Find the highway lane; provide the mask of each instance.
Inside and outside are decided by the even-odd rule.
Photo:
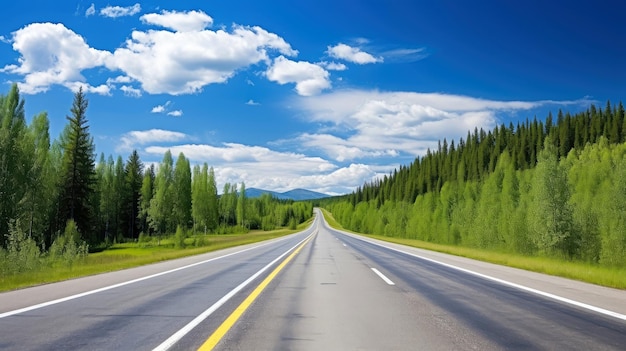
[[[184,260],[186,267],[175,262],[157,265],[158,269],[151,267],[137,268],[139,272],[152,272],[147,279],[143,275],[125,271],[102,275],[102,280],[117,284],[112,287],[98,283],[98,276],[0,294],[0,349],[5,350],[153,350],[198,316],[217,304],[223,304],[222,308],[214,308],[215,312],[204,323],[209,326],[224,318],[225,311],[240,300],[250,287],[243,287],[240,294],[233,294],[232,301],[224,299],[233,290],[264,268],[268,270],[275,265],[270,263],[283,256],[313,232],[312,226],[306,231],[267,243],[249,245],[244,249],[231,249],[221,253],[214,253]],[[55,298],[64,298],[74,294],[86,294],[76,298],[28,310],[33,303],[44,303]],[[133,277],[130,282],[122,277]],[[26,311],[14,310],[26,307]]]
[[[409,250],[405,253],[383,247],[331,229],[321,222],[318,233],[312,241],[266,290],[217,345],[218,350],[492,350],[624,350],[626,346],[626,321],[556,300],[416,257]],[[544,286],[557,292],[574,296],[593,296],[591,303],[612,305],[614,310],[623,309],[626,304],[626,292],[592,287],[576,282],[558,283],[569,291],[559,291],[555,284]],[[532,283],[543,279],[528,279],[527,273],[506,269],[510,281]],[[378,270],[387,280],[382,279],[371,268]],[[485,264],[484,270],[494,269]]]
[[[130,270],[0,294],[0,350],[136,350],[169,349],[163,343],[178,335],[171,343],[171,350],[196,350],[279,264],[294,249],[312,234],[311,239],[277,275],[218,343],[217,350],[497,350],[503,349],[590,350],[623,350],[626,343],[626,292],[537,274],[392,244],[378,242],[330,229],[317,211],[316,221],[305,232],[274,241]],[[434,261],[460,267],[542,291],[613,311],[617,317],[595,312],[525,290],[439,264]],[[100,289],[81,297],[18,313],[9,311],[66,296],[92,291]]]

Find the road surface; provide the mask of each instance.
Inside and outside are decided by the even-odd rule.
[[[315,222],[304,232],[276,240],[165,263],[0,294],[0,350],[195,350],[211,339],[217,350],[500,350],[504,349],[553,350],[623,350],[626,345],[626,292],[391,244],[377,242],[330,229],[318,212]]]

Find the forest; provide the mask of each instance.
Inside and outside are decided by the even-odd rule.
[[[159,166],[144,167],[135,149],[125,162],[121,156],[105,158],[102,153],[97,163],[93,138],[90,134],[87,116],[88,101],[81,89],[75,94],[65,128],[56,140],[50,139],[48,115],[44,112],[33,117],[31,123],[27,125],[24,109],[25,101],[20,96],[18,87],[14,83],[7,95],[0,96],[0,263],[26,259],[23,265],[12,265],[19,270],[38,260],[40,254],[70,258],[85,255],[91,250],[105,248],[114,242],[143,241],[170,235],[244,233],[254,229],[271,230],[281,227],[293,228],[312,217],[312,204],[280,201],[270,196],[247,199],[244,184],[225,184],[219,197],[213,169],[206,164],[191,166],[190,161],[182,153],[174,160],[170,152],[166,152]]]
[[[573,115],[559,111],[555,122],[551,113],[545,121],[527,120],[523,123],[498,126],[491,131],[475,130],[456,142],[440,141],[437,150],[429,150],[426,155],[384,177],[364,185],[351,194],[321,202],[345,228],[358,232],[404,238],[533,256],[544,256],[618,267],[626,267],[626,129],[623,103],[613,106],[608,101],[604,109],[590,106],[586,111]]]

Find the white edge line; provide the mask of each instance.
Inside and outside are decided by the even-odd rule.
[[[213,261],[245,252],[271,244],[271,242],[263,243],[263,244],[238,251],[221,256],[209,259],[173,269],[128,281],[92,290],[58,299],[45,302],[6,312],[0,314],[0,319],[38,309],[57,304],[75,299],[102,292],[124,286],[150,279],[189,268],[207,263]],[[283,238],[279,240],[284,240],[287,238]]]
[[[358,240],[364,241],[378,246],[415,257],[437,264],[489,280],[508,286],[535,294],[555,300],[589,310],[608,316],[626,321],[626,315],[591,305],[543,291],[490,276],[446,263],[398,249],[360,238],[356,235],[341,231],[339,232],[352,237]]]
[[[255,279],[271,267],[285,256],[296,248],[315,233],[311,233],[304,239],[291,248],[286,251],[264,267],[239,285],[228,293],[202,313],[162,343],[152,350],[155,351],[164,351],[168,350],[198,325],[229,300],[248,285]]]
[[[375,273],[384,281],[389,285],[394,285],[396,284],[392,281],[377,269],[373,267],[371,267],[371,270]]]

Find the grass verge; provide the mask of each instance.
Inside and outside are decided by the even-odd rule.
[[[429,250],[478,260],[522,269],[586,282],[619,289],[626,289],[626,268],[604,267],[588,263],[562,260],[544,257],[531,257],[499,252],[488,251],[472,248],[437,244],[413,239],[396,238],[392,237],[357,233],[344,229],[327,210],[322,209],[325,218],[331,227],[356,234],[376,239]]]
[[[7,276],[0,276],[0,292],[55,282],[135,267],[143,265],[205,253],[231,247],[253,243],[276,238],[300,231],[309,226],[311,220],[298,226],[297,230],[281,229],[270,231],[253,231],[243,234],[205,235],[197,235],[185,239],[186,249],[174,248],[172,239],[163,239],[158,246],[156,242],[146,243],[131,243],[115,244],[110,248],[100,252],[91,254],[70,266],[60,263],[55,263],[44,265],[37,269],[19,274]],[[199,241],[203,243],[194,248],[193,243]]]

